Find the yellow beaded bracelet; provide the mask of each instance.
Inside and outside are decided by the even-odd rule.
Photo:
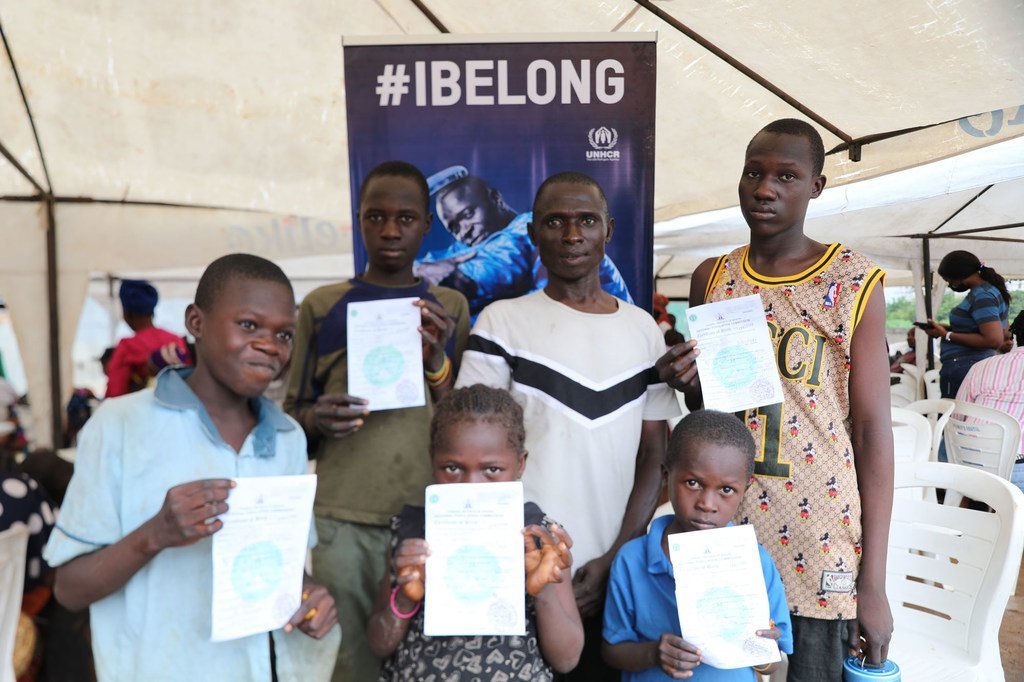
[[[426,369],[424,371],[429,387],[437,388],[445,384],[451,374],[451,362],[446,354],[442,367],[436,373]]]

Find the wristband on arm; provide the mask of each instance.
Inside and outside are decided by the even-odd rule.
[[[428,385],[432,388],[438,388],[442,386],[447,382],[451,375],[452,366],[449,357],[445,355],[444,361],[440,370],[433,372],[424,368],[424,372]]]
[[[417,614],[421,607],[422,602],[416,604],[412,611],[404,613],[399,610],[396,601],[397,594],[401,588],[397,584],[391,592],[390,601],[390,607],[393,614],[399,619],[406,620],[411,618]]]

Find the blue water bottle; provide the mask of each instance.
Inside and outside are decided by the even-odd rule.
[[[901,682],[901,674],[898,665],[890,660],[885,660],[879,665],[867,663],[863,658],[851,656],[845,660],[843,668],[843,676],[844,682]]]

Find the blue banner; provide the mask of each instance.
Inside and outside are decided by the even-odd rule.
[[[432,282],[459,289],[466,295],[474,315],[491,300],[518,296],[543,287],[547,275],[526,233],[535,191],[547,177],[562,171],[578,171],[591,176],[604,188],[616,229],[601,268],[602,283],[607,291],[650,310],[653,292],[653,211],[655,131],[656,46],[652,35],[573,37],[558,41],[485,42],[457,43],[449,36],[418,44],[382,44],[382,39],[347,40],[344,49],[355,271],[364,271],[367,257],[358,231],[358,191],[365,174],[382,161],[400,159],[418,166],[428,178],[434,222],[419,255],[415,272]]]

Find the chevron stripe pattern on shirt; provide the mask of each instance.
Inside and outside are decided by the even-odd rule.
[[[502,359],[510,368],[512,380],[520,390],[531,392],[558,409],[570,411],[588,420],[600,422],[644,397],[649,386],[659,383],[657,372],[651,364],[640,365],[603,382],[593,382],[575,372],[548,359],[540,358],[525,350],[509,349],[482,333],[473,333],[470,338],[467,350]]]

